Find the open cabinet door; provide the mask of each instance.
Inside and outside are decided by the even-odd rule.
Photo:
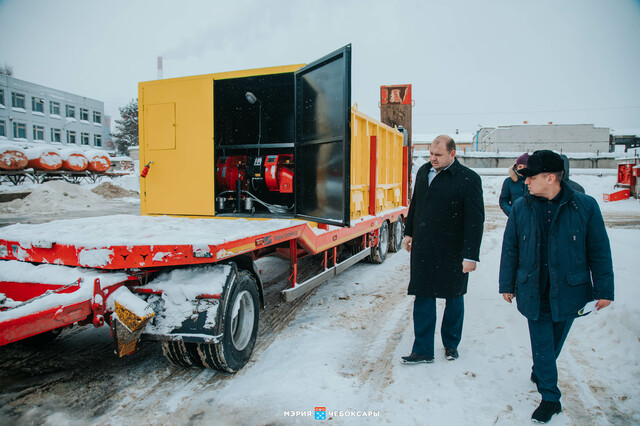
[[[340,49],[302,68],[295,73],[295,216],[302,218],[339,226],[348,226],[350,218],[350,142],[351,66],[351,44]]]

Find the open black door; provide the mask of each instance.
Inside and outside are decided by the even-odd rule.
[[[351,78],[351,44],[340,49],[302,68],[295,73],[295,208],[295,216],[318,222],[341,226],[348,226],[350,218],[350,130]]]

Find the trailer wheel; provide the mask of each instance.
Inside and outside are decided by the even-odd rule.
[[[404,235],[404,224],[400,216],[397,220],[392,226],[392,235],[389,250],[392,252],[396,252],[400,251],[402,247],[402,243]]]
[[[208,367],[232,373],[239,371],[249,360],[253,351],[257,336],[259,317],[259,297],[255,279],[252,274],[245,270],[239,270],[229,288],[224,290],[220,305],[214,330],[216,335],[222,335],[218,342],[213,344],[199,344],[199,353],[203,364]]]
[[[187,343],[180,341],[162,341],[162,350],[165,358],[175,365],[186,367],[190,367],[192,366],[199,367],[203,366],[202,362],[198,353],[197,344],[193,343]]]
[[[389,226],[387,221],[384,221],[382,225],[379,230],[378,239],[378,243],[372,250],[372,254],[368,257],[372,263],[379,264],[383,263],[386,258],[388,252],[389,246]]]

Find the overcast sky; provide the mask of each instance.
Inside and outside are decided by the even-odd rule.
[[[489,126],[529,123],[587,123],[614,129],[640,129],[640,0],[422,0],[412,1],[354,0],[332,1],[242,0],[176,1],[0,0],[0,61],[13,67],[14,77],[104,101],[106,114],[118,119],[118,108],[137,96],[137,82],[157,79],[156,57],[164,56],[164,78],[299,63],[308,63],[347,44],[352,43],[352,100],[367,114],[379,119],[379,85],[413,84],[413,133],[475,132],[480,125]]]

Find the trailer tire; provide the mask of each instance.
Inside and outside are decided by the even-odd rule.
[[[214,330],[216,335],[222,335],[217,343],[209,344],[198,344],[198,350],[202,363],[207,367],[232,373],[239,371],[250,359],[256,342],[258,327],[260,301],[255,277],[249,272],[245,270],[239,270],[236,274],[234,279],[223,292]]]
[[[382,225],[379,229],[378,236],[378,242],[376,246],[372,248],[372,253],[369,257],[370,261],[375,264],[379,264],[383,263],[386,258],[389,248],[389,225],[387,221],[384,221]]]
[[[404,224],[402,218],[398,217],[397,221],[393,223],[392,228],[392,234],[390,242],[389,250],[392,252],[397,252],[401,250],[404,236]]]
[[[198,352],[197,344],[193,343],[188,343],[180,341],[162,341],[162,351],[166,359],[175,365],[185,367],[203,367],[203,365]]]

